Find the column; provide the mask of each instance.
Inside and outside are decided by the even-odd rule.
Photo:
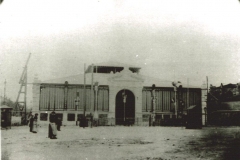
[[[108,125],[115,125],[115,106],[116,92],[116,88],[112,86],[109,86],[109,106],[108,121]]]
[[[35,75],[35,76],[32,89],[32,97],[33,95],[32,99],[33,97],[32,104],[32,112],[38,112],[39,114],[39,109],[40,105],[39,107],[40,95],[40,79],[39,81],[37,75]],[[40,115],[39,116],[40,118]]]

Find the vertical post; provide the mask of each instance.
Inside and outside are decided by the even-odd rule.
[[[175,105],[174,103],[175,107],[175,110],[176,120],[178,116],[177,111],[177,87],[174,87],[175,99]]]
[[[155,88],[155,84],[153,84],[152,87],[152,118],[151,116],[152,120],[152,126],[156,125],[153,123],[155,123],[155,119],[156,105],[156,99]]]
[[[25,69],[26,69],[25,73],[26,71],[25,76],[25,89],[24,100],[25,104],[24,102],[25,106],[24,105],[25,108],[25,116],[24,114],[25,121],[24,122],[27,126],[26,122],[28,121],[26,121],[27,117],[26,115],[27,101],[27,65]]]
[[[97,105],[98,99],[98,83],[96,83],[96,108],[95,108],[97,112],[98,110],[98,103]]]
[[[3,104],[7,103],[6,102],[6,80],[5,78],[4,87],[4,97]]]
[[[56,107],[56,101],[55,103],[56,99],[56,85],[54,85],[54,112]]]
[[[207,93],[206,104],[206,108],[205,115],[206,113],[205,118],[205,125],[207,125],[208,121],[208,117],[207,119],[208,115],[208,76],[206,76],[207,86]]]
[[[94,104],[94,118],[96,122],[96,125],[98,125],[98,103],[97,105],[98,101],[98,82],[95,82],[95,86],[94,84],[95,90],[95,97],[94,101],[95,99]]]
[[[187,78],[187,109],[189,106],[189,78]]]
[[[93,94],[92,96],[93,88],[93,70],[94,66],[92,63],[91,70],[92,75],[91,82],[91,86],[90,99],[91,112],[93,113],[93,109],[94,111],[93,107],[92,98]]]
[[[86,70],[86,65],[84,62],[84,117],[85,119],[86,105],[86,74],[85,76],[86,72],[85,74]]]
[[[97,105],[98,99],[98,82],[96,82],[95,85],[95,111],[98,111],[98,103]]]
[[[125,106],[126,108],[125,103],[124,101],[124,124],[125,122],[125,116],[126,118],[125,113]]]

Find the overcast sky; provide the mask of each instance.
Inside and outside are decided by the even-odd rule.
[[[28,69],[28,77],[30,84],[33,80],[34,74],[38,74],[39,80],[45,80],[79,74],[83,73],[84,62],[88,65],[95,63],[110,61],[114,61],[134,65],[141,67],[141,74],[171,81],[178,80],[186,82],[188,77],[191,85],[201,86],[202,82],[206,80],[207,75],[209,78],[209,83],[216,85],[240,82],[240,4],[238,0],[141,0],[121,0],[117,1],[111,0],[107,1],[99,0],[40,0],[23,0],[19,1],[13,0],[4,0],[0,7],[0,84],[1,94],[3,96],[4,80],[7,79],[7,96],[15,100],[20,86],[18,83],[24,66],[29,53],[32,53]]]

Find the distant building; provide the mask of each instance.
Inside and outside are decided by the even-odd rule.
[[[187,108],[192,105],[196,105],[200,108],[199,112],[201,115],[201,88],[191,87],[187,88],[184,85],[181,91],[175,91],[171,81],[165,81],[154,78],[147,77],[140,74],[140,67],[130,66],[126,66],[125,64],[109,63],[103,63],[99,64],[91,65],[86,69],[86,84],[85,89],[86,93],[86,97],[84,102],[84,75],[79,75],[42,82],[36,78],[33,87],[33,105],[32,112],[36,112],[40,114],[39,119],[41,124],[47,124],[49,120],[49,114],[54,110],[62,119],[64,125],[74,125],[77,120],[83,116],[85,110],[86,115],[92,114],[94,118],[99,119],[99,125],[122,125],[126,122],[133,125],[148,125],[150,115],[154,114],[155,116],[156,125],[162,121],[175,119],[177,114],[180,116],[186,113]],[[175,108],[175,92],[179,104]],[[155,89],[152,85],[155,84]]]
[[[218,87],[210,85],[210,90],[208,96],[207,104],[208,116],[208,120],[210,124],[217,125],[240,125],[240,90],[239,83],[235,84],[230,84],[224,85],[222,84]]]

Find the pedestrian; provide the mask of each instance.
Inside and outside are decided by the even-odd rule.
[[[50,117],[49,129],[48,136],[50,139],[57,139],[57,130],[56,126],[57,118],[56,114],[53,110],[53,112],[51,112]]]
[[[33,133],[37,133],[37,126],[38,114],[36,113],[33,119],[33,124],[32,131]]]
[[[34,118],[32,114],[31,112],[28,118],[30,130],[31,133],[33,130],[33,124]]]
[[[57,116],[57,130],[60,131],[62,130],[60,130],[62,123],[62,121],[60,116],[61,115]]]
[[[90,125],[92,129],[93,123],[93,116],[90,112]]]
[[[80,127],[81,127],[85,128],[86,124],[87,120],[86,122],[86,118],[83,114],[83,116],[79,117],[79,123],[80,121],[79,126]]]
[[[149,126],[151,126],[151,125],[152,121],[151,123],[152,118],[150,113],[149,118]]]

